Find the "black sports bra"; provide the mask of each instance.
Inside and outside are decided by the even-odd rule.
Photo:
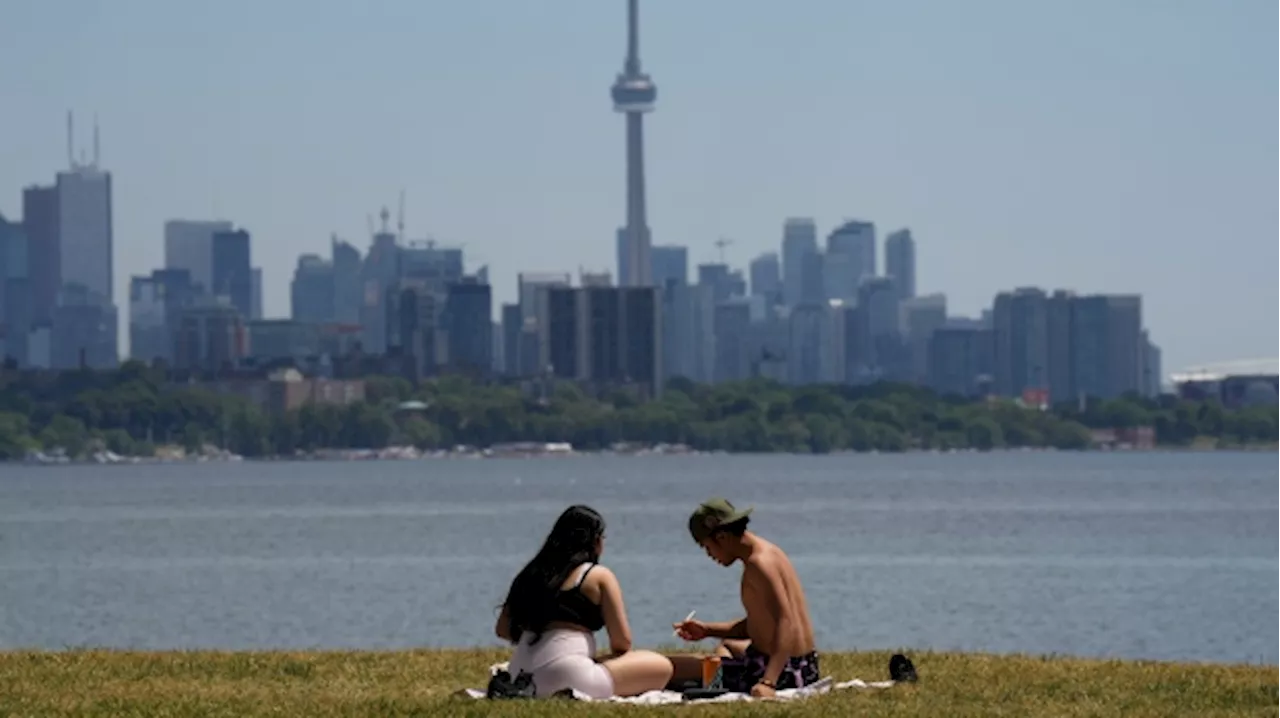
[[[581,574],[575,584],[570,588],[561,590],[558,595],[553,620],[579,625],[593,632],[601,630],[605,624],[601,605],[592,602],[581,590],[582,583],[596,564],[590,564]]]

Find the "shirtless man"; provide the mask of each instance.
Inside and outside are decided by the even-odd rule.
[[[780,548],[747,530],[751,508],[737,510],[727,499],[715,498],[701,504],[688,521],[693,538],[714,561],[727,567],[739,561],[743,564],[741,597],[747,617],[736,621],[713,623],[689,620],[674,624],[675,632],[686,641],[697,641],[707,638],[722,639],[716,653],[721,656],[723,688],[735,692],[748,692],[755,697],[770,697],[779,689],[803,687],[820,679],[819,663],[806,599],[797,574],[788,558]],[[673,684],[700,679],[700,656],[671,657],[674,667]]]

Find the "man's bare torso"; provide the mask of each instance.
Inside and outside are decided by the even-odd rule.
[[[798,575],[785,553],[775,545],[756,536],[758,544],[752,556],[744,562],[741,596],[747,616],[747,630],[753,646],[765,655],[773,655],[782,642],[777,634],[782,618],[775,614],[768,598],[768,574],[775,571],[779,577],[785,595],[779,596],[780,611],[789,612],[791,630],[800,633],[789,643],[802,648],[794,655],[804,655],[814,650],[815,644],[807,603]]]

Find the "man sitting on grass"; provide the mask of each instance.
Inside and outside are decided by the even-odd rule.
[[[673,625],[677,634],[686,641],[698,641],[708,637],[722,639],[715,652],[722,657],[722,683],[725,690],[750,694],[757,697],[772,697],[777,689],[796,688],[811,684],[820,678],[818,658],[806,599],[797,574],[787,556],[780,548],[747,530],[751,508],[739,511],[726,499],[716,498],[701,504],[688,521],[693,538],[714,561],[727,567],[739,561],[743,564],[741,596],[747,617],[737,621],[717,623],[688,620]],[[678,685],[701,678],[701,658],[696,656],[671,657],[674,668],[673,684]]]

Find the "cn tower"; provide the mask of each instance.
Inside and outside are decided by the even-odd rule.
[[[623,70],[617,77],[611,91],[615,111],[626,114],[626,164],[627,210],[622,249],[627,262],[619,268],[619,285],[624,286],[652,286],[651,243],[646,214],[643,139],[643,114],[653,111],[656,98],[656,87],[648,75],[642,72],[639,56],[639,31],[638,0],[628,0],[628,50]]]

